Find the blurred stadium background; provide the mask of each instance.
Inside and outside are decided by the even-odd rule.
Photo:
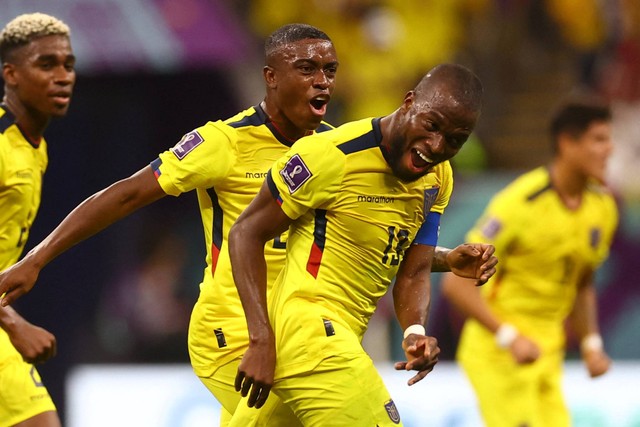
[[[608,98],[613,105],[616,151],[610,164],[610,179],[621,207],[621,222],[612,251],[598,282],[601,322],[605,343],[616,364],[607,378],[590,383],[577,364],[576,344],[570,343],[566,390],[579,426],[640,426],[640,348],[638,337],[640,323],[640,183],[640,3],[636,0],[201,0],[0,0],[0,25],[21,13],[40,11],[52,14],[70,24],[79,77],[68,118],[53,122],[47,132],[51,156],[41,205],[28,248],[42,239],[77,204],[92,193],[136,171],[180,139],[181,135],[209,120],[225,118],[263,98],[261,42],[268,33],[286,22],[306,22],[322,28],[332,37],[341,63],[328,121],[337,124],[359,117],[385,115],[399,104],[398,90],[410,90],[425,70],[440,62],[460,62],[472,68],[485,83],[485,107],[477,131],[455,162],[456,189],[442,226],[441,245],[456,246],[492,194],[518,173],[544,163],[551,156],[546,131],[547,115],[562,95],[577,91],[594,91]],[[70,251],[43,270],[36,290],[19,301],[17,308],[30,320],[56,333],[60,354],[39,369],[69,427],[111,425],[108,413],[126,415],[116,425],[183,426],[214,425],[209,411],[217,411],[213,400],[190,372],[186,344],[187,324],[204,264],[204,251],[195,194],[158,202]],[[389,362],[399,357],[399,333],[389,300],[383,300],[364,343],[383,371],[392,391],[403,396],[399,405],[407,426],[424,425],[407,409],[416,397],[429,425],[456,426],[477,425],[470,391],[452,362],[461,319],[439,298],[436,274],[429,331],[439,338],[444,360],[417,390],[406,390],[405,379],[388,371]],[[180,406],[186,388],[189,402],[205,402],[194,412],[175,410],[160,421],[133,417]],[[123,402],[136,402],[129,413]],[[625,380],[636,392],[625,392]],[[458,398],[466,407],[451,406]]]

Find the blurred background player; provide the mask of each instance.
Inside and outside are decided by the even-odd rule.
[[[360,343],[378,303],[398,273],[393,289],[397,319],[405,332],[403,346],[408,362],[400,362],[395,368],[418,371],[408,385],[418,382],[432,370],[440,353],[435,338],[424,335],[430,299],[430,276],[440,220],[452,192],[453,178],[449,160],[459,152],[474,128],[481,109],[482,85],[470,70],[452,63],[433,67],[406,96],[398,109],[386,116],[350,122],[334,130],[300,139],[270,170],[259,193],[234,224],[229,234],[229,249],[235,282],[244,308],[251,340],[239,366],[236,387],[248,400],[249,406],[262,407],[272,389],[307,426],[388,426],[401,424],[399,413],[371,359]],[[289,231],[285,266],[267,299],[267,264],[262,247],[285,230]]]
[[[462,331],[457,356],[477,395],[482,416],[487,426],[570,426],[570,421],[561,388],[566,339],[565,320],[569,320],[580,343],[581,356],[590,375],[596,377],[605,373],[610,365],[598,328],[594,273],[607,256],[618,219],[616,202],[604,183],[607,161],[612,151],[609,107],[591,99],[568,99],[551,118],[550,131],[554,155],[548,166],[540,167],[521,176],[494,197],[467,237],[474,240],[494,244],[500,262],[495,277],[482,288],[476,288],[465,279],[449,275],[443,281],[443,294],[468,317]]]
[[[68,26],[54,17],[39,13],[19,15],[6,25],[0,34],[0,56],[4,86],[4,95],[0,110],[0,271],[6,269],[17,261],[21,254],[40,204],[42,179],[48,163],[47,146],[43,136],[51,118],[64,116],[68,110],[75,79],[75,58],[72,51]],[[51,333],[28,322],[9,306],[0,308],[0,406],[0,426],[43,427],[61,426],[56,409],[33,364],[45,361],[56,354],[56,339]]]

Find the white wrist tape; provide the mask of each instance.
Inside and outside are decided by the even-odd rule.
[[[519,334],[518,330],[512,325],[508,323],[502,323],[496,332],[495,335],[496,344],[501,348],[509,348],[515,340]]]
[[[586,336],[581,340],[580,347],[581,352],[602,351],[604,347],[602,338],[599,334],[595,333],[591,333]]]
[[[403,338],[407,338],[410,334],[425,335],[426,335],[426,331],[424,326],[419,324],[413,324],[406,328],[403,335]]]

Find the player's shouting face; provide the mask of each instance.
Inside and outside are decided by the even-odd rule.
[[[326,113],[327,106],[335,86],[335,78],[338,65],[337,56],[333,45],[330,41],[319,39],[306,39],[284,45],[268,57],[267,64],[263,71],[269,93],[268,101],[271,118],[282,133],[294,140],[317,128]]]
[[[479,115],[479,111],[454,96],[444,84],[440,84],[425,91],[412,91],[407,94],[403,104],[399,110],[398,123],[392,129],[391,137],[386,145],[387,151],[387,159],[395,175],[406,181],[412,181],[426,174],[436,165],[450,159],[457,154],[472,132]]]

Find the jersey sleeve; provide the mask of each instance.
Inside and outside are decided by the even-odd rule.
[[[598,247],[596,261],[593,267],[596,269],[608,258],[610,249],[619,220],[619,214],[616,202],[613,196],[608,192],[604,197],[603,230],[602,242]]]
[[[453,191],[453,176],[452,167],[448,161],[439,165],[439,171],[437,171],[439,176],[440,186],[436,199],[429,212],[433,212],[443,214],[445,209],[448,205]]]
[[[518,201],[507,191],[503,191],[495,195],[489,202],[483,213],[466,235],[466,241],[474,243],[485,243],[494,245],[496,249],[495,255],[500,259],[503,257],[505,251],[509,248],[516,237],[520,226],[519,224],[523,222],[522,216],[524,207],[523,203]]]
[[[225,178],[231,169],[237,157],[236,152],[236,135],[234,129],[220,122],[210,122],[184,135],[180,141],[172,148],[160,154],[151,166],[160,185],[167,194],[176,196],[197,188],[210,188]]]
[[[453,189],[453,175],[451,166],[449,162],[446,162],[437,166],[436,175],[438,186],[434,188],[429,188],[425,189],[425,206],[431,205],[425,213],[425,219],[417,233],[413,243],[432,246],[436,246],[439,237],[440,223],[441,216],[448,205]],[[428,200],[435,196],[435,200]]]
[[[333,144],[318,135],[313,135],[302,139],[295,143],[289,151],[274,164],[269,173],[268,182],[272,193],[287,216],[294,220],[310,209],[321,208],[327,208],[335,198],[341,185],[345,167],[345,157]]]

